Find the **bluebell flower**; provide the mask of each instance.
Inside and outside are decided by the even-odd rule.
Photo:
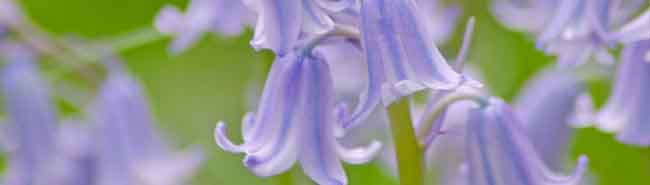
[[[357,106],[344,123],[344,127],[352,127],[365,117],[381,102],[386,106],[403,96],[409,95],[420,90],[431,89],[443,90],[455,88],[464,81],[461,75],[453,70],[428,36],[427,28],[423,23],[423,18],[413,1],[389,0],[377,0],[375,1],[364,1],[361,8],[361,37],[368,74],[367,90],[362,94]],[[474,80],[467,83],[477,85]]]
[[[175,53],[181,52],[189,47],[198,40],[204,32],[213,32],[229,36],[235,36],[241,33],[246,25],[251,24],[253,19],[252,11],[251,13],[240,0],[192,0],[187,10],[184,14],[176,7],[171,5],[164,6],[160,11],[155,20],[155,25],[158,30],[163,33],[172,35],[176,37],[171,45],[170,50]]]
[[[584,85],[576,75],[570,71],[551,68],[544,70],[535,76],[529,81],[515,101],[515,110],[522,120],[524,125],[522,125],[532,144],[543,160],[551,169],[558,170],[563,169],[565,160],[567,156],[573,130],[570,126],[570,122],[574,116],[575,105],[582,93],[584,93]]]
[[[486,106],[471,110],[467,125],[468,125],[466,145],[467,149],[466,158],[468,169],[469,184],[476,185],[503,185],[520,184],[543,185],[553,184],[556,185],[575,185],[580,183],[587,166],[587,158],[582,155],[578,161],[578,165],[572,175],[566,176],[555,173],[548,169],[546,165],[535,149],[522,127],[523,125],[506,103],[498,99],[490,99]]]
[[[607,102],[600,112],[596,116],[596,121],[602,130],[610,132],[617,132],[617,139],[624,143],[642,146],[650,146],[650,124],[648,124],[650,117],[646,112],[650,103],[650,97],[647,96],[650,92],[650,87],[647,83],[647,79],[650,78],[650,40],[643,40],[625,45],[621,55],[621,63],[618,69],[612,93]]]
[[[1,52],[5,59],[8,63],[4,67],[2,74],[2,91],[5,98],[5,105],[8,117],[8,132],[10,141],[8,166],[8,170],[5,175],[4,184],[16,184],[37,185],[46,184],[50,180],[51,171],[51,163],[54,159],[55,149],[55,138],[57,119],[56,111],[50,101],[46,84],[40,77],[38,73],[38,68],[33,62],[35,56],[26,48],[16,45],[3,45]]]
[[[524,2],[496,1],[494,11],[498,18],[508,26],[535,34],[537,38],[537,46],[546,52],[557,56],[558,63],[563,66],[569,66],[581,64],[591,59],[604,63],[610,63],[615,60],[607,50],[614,41],[608,35],[629,19],[644,2],[643,0],[632,0],[628,1],[616,0],[566,0],[562,1],[533,0]]]
[[[257,14],[257,20],[255,24],[255,30],[254,37],[251,41],[251,45],[257,50],[264,49],[271,49],[277,56],[282,56],[288,53],[295,47],[298,40],[304,35],[321,34],[334,29],[334,22],[331,14],[343,11],[353,6],[357,0],[278,0],[274,1],[258,0],[244,0],[245,4]]]
[[[97,179],[98,185],[123,185],[134,184],[157,185],[167,185],[184,184],[187,179],[199,165],[202,159],[201,151],[195,150],[177,152],[172,149],[154,128],[154,123],[145,98],[139,83],[126,73],[116,60],[108,60],[108,77],[102,85],[93,107],[89,110],[93,117],[96,129],[94,134],[97,142]]]
[[[225,125],[220,121],[215,130],[216,143],[225,151],[236,153],[245,153],[244,165],[256,175],[264,177],[277,175],[288,170],[298,161],[306,174],[316,183],[325,185],[334,184],[347,184],[347,178],[339,160],[354,164],[369,162],[380,147],[380,143],[374,142],[363,148],[348,149],[337,141],[337,136],[342,132],[339,121],[338,111],[335,105],[333,83],[329,67],[320,54],[309,52],[296,53],[292,52],[277,59],[273,64],[265,85],[257,112],[247,113],[242,122],[244,144],[236,145],[227,137]]]

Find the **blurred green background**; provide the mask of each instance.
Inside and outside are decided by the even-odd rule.
[[[246,91],[251,87],[252,82],[263,80],[263,69],[273,58],[269,53],[255,53],[248,44],[251,35],[250,30],[239,38],[223,38],[209,33],[196,47],[180,55],[174,56],[167,54],[168,38],[119,53],[128,63],[129,70],[142,81],[149,96],[157,120],[161,129],[181,147],[199,144],[203,146],[209,159],[191,183],[198,185],[232,185],[277,184],[276,179],[261,179],[254,176],[241,165],[242,156],[222,152],[213,142],[213,129],[217,120],[223,120],[232,125],[231,135],[238,136],[238,123],[247,109],[248,99]],[[36,23],[48,31],[60,36],[75,36],[87,38],[106,38],[151,26],[154,15],[162,5],[170,3],[184,8],[187,4],[185,0],[21,0],[21,4]],[[490,15],[488,10],[489,4],[486,0],[465,0],[461,2],[465,16],[476,16],[477,24],[469,60],[480,68],[490,89],[498,96],[510,100],[529,77],[544,66],[552,63],[553,59],[536,50],[531,39],[523,34],[507,30]],[[611,136],[592,129],[580,129],[575,138],[571,154],[573,160],[580,154],[587,154],[590,159],[590,169],[599,185],[650,185],[650,149],[627,146],[618,143]],[[395,184],[391,177],[385,175],[378,165],[370,164],[362,166],[347,166],[350,184],[379,185]],[[454,56],[460,43],[461,29],[457,29],[453,39],[441,46],[446,56]],[[599,104],[603,103],[609,92],[609,82],[590,84]]]

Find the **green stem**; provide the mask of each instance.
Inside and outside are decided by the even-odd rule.
[[[388,110],[390,119],[391,130],[396,152],[399,175],[399,180],[401,185],[422,185],[424,182],[423,154],[423,150],[419,147],[412,123],[409,110],[408,99],[404,98],[389,106]]]

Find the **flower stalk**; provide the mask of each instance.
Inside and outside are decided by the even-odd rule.
[[[388,109],[391,127],[392,137],[395,144],[395,149],[397,158],[399,181],[401,185],[420,185],[424,184],[423,149],[419,146],[417,137],[416,137],[409,111],[408,99],[403,98],[390,105]]]

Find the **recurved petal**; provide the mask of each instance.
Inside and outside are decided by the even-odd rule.
[[[374,140],[366,146],[359,147],[353,148],[348,148],[344,146],[339,143],[336,146],[337,153],[341,159],[346,162],[352,164],[361,164],[366,163],[370,161],[381,151],[382,145],[379,141]]]

